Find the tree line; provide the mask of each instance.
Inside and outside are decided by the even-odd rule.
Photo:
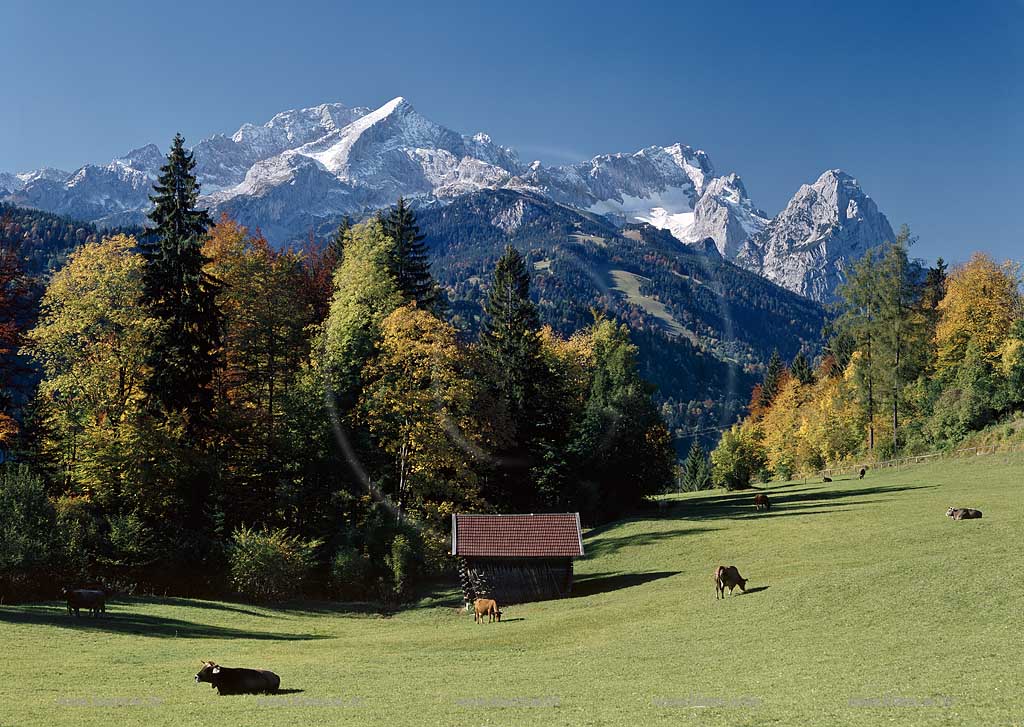
[[[953,447],[978,430],[1015,418],[1024,407],[1024,303],[1019,266],[1010,262],[998,263],[980,252],[951,272],[941,257],[932,268],[923,269],[908,258],[914,238],[905,226],[895,241],[870,251],[850,269],[831,322],[827,345],[814,368],[802,351],[787,367],[777,353],[771,358],[762,381],[753,388],[748,417],[725,432],[712,455],[714,483],[728,487],[745,487],[753,480],[786,479],[827,467]]]
[[[153,191],[150,224],[143,235],[116,234],[82,244],[47,282],[33,326],[5,319],[1,345],[20,349],[40,373],[31,401],[17,417],[8,403],[0,420],[0,442],[15,461],[1,470],[0,592],[13,593],[96,576],[133,588],[183,593],[242,593],[255,598],[280,598],[303,591],[341,598],[399,600],[413,595],[417,582],[448,572],[447,531],[453,511],[524,512],[578,509],[589,523],[616,517],[672,481],[674,457],[669,434],[636,365],[636,351],[626,327],[600,314],[567,338],[542,325],[530,293],[530,268],[515,247],[507,247],[492,271],[478,335],[467,341],[448,320],[446,295],[433,277],[415,215],[404,201],[357,226],[345,221],[327,244],[277,250],[260,235],[225,217],[215,223],[197,205],[199,190],[191,155],[177,136]],[[27,279],[12,257],[10,281]],[[0,290],[16,299],[16,284]]]

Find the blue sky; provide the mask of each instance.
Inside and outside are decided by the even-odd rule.
[[[243,121],[263,122],[279,110],[331,101],[373,106],[403,94],[427,117],[462,132],[484,131],[528,158],[553,163],[678,141],[707,150],[719,173],[739,172],[755,202],[774,215],[799,187],[830,167],[853,173],[896,226],[907,222],[920,239],[915,255],[961,260],[976,248],[1020,260],[1023,197],[1019,171],[1024,165],[1024,2],[694,2],[572,3],[519,1],[515,3],[291,2],[56,2],[0,0],[0,45],[5,59],[0,107],[0,170],[19,171],[46,165],[70,169],[88,161],[104,161],[150,141],[164,147],[179,129],[191,142],[215,132],[233,132]]]

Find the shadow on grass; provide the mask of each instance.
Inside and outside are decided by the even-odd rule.
[[[619,590],[678,575],[680,571],[674,572],[622,573],[611,574],[607,573],[590,574],[575,581],[569,598],[585,597]]]
[[[68,615],[65,605],[56,606],[0,607],[0,624],[37,625],[80,631],[97,631],[163,638],[197,638],[293,641],[317,640],[330,637],[311,634],[280,633],[251,630],[198,623],[179,619],[134,613],[128,610],[130,605],[108,604],[108,613],[98,617],[85,616],[77,617]]]
[[[523,617],[517,617],[515,618],[503,618],[499,623],[510,623],[523,621],[527,620]]]
[[[753,497],[761,491],[750,490],[722,495],[712,495],[672,503],[667,509],[666,517],[698,520],[724,518],[767,518],[798,514],[821,514],[835,511],[839,506],[853,506],[884,502],[879,499],[869,499],[875,495],[885,495],[921,489],[933,489],[935,485],[872,487],[845,490],[832,490],[816,488],[810,491],[796,491],[790,488],[769,491],[773,508],[767,512],[757,512],[753,505]]]
[[[590,542],[596,537],[610,530],[606,525],[589,531],[584,537],[585,541],[585,552],[588,557],[611,554],[625,547],[647,545],[681,536],[717,530],[719,528],[696,527],[682,528],[666,531],[660,531],[602,538],[594,542]],[[613,524],[618,527],[626,523],[620,522]],[[638,522],[638,520],[626,521],[629,522]]]
[[[743,595],[753,594],[766,590],[771,586],[760,586],[756,587],[750,588],[743,593]]]
[[[284,695],[299,694],[304,693],[305,690],[301,689],[279,689],[270,696]]]
[[[130,598],[130,603],[141,603],[155,605],[162,605],[191,608],[199,608],[231,612],[256,617],[265,618],[273,614],[255,611],[240,604],[226,602],[166,596],[135,596]]]

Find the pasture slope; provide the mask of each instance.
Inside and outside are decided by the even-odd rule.
[[[1021,611],[1024,562],[1022,479],[1024,457],[1017,455],[948,462],[824,485],[795,483],[771,487],[774,507],[769,514],[755,514],[751,494],[712,493],[667,497],[660,513],[593,530],[585,540],[589,558],[579,563],[577,595],[569,600],[507,607],[502,624],[478,626],[452,608],[453,591],[443,591],[388,619],[354,608],[311,603],[278,610],[223,602],[147,599],[114,602],[105,618],[72,620],[58,603],[0,607],[0,726],[208,725],[219,727],[277,725],[809,725],[978,725],[1004,727],[1023,724]],[[201,659],[276,670],[289,693],[271,697],[223,697],[191,680]],[[738,564],[751,592],[715,602],[711,571],[718,564]],[[950,504],[983,509],[982,520],[953,522],[943,514]]]

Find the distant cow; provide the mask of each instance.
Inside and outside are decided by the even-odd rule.
[[[488,622],[500,621],[502,613],[499,609],[496,601],[492,599],[475,599],[474,604],[475,622],[482,624],[486,615],[488,618]]]
[[[863,479],[866,473],[866,468],[862,467],[859,471],[859,479]]]
[[[830,477],[826,476],[824,477],[823,478],[823,482],[826,483],[830,483],[833,481]]]
[[[982,512],[979,510],[967,508],[956,508],[950,507],[947,511],[947,516],[955,520],[972,519],[982,518]]]
[[[725,598],[724,591],[728,586],[731,596],[734,588],[738,586],[741,591],[745,593],[745,586],[748,580],[741,577],[736,566],[718,566],[715,570],[714,575],[716,591],[716,600],[720,597]]]
[[[759,494],[754,497],[754,503],[756,511],[770,511],[771,507],[771,502],[767,495],[763,494]]]
[[[73,613],[76,617],[80,616],[80,609],[87,609],[94,617],[101,613],[105,613],[106,592],[101,589],[64,589],[62,593],[66,601],[69,616]]]
[[[222,667],[211,661],[203,661],[201,670],[195,675],[195,683],[211,683],[212,688],[217,689],[220,696],[246,694],[275,693],[280,687],[280,677],[272,672],[264,670]]]

